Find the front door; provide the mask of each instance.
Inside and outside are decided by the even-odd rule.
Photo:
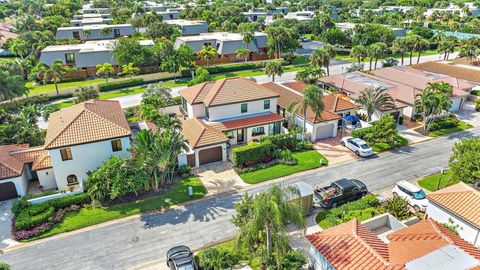
[[[237,129],[237,143],[243,143],[244,141],[244,134],[243,129],[239,129],[238,131]]]

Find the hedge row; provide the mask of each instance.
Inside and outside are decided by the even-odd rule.
[[[294,150],[297,143],[296,135],[295,134],[287,133],[289,134],[282,133],[284,134],[278,134],[272,135],[265,137],[262,138],[262,142],[270,141],[275,147],[282,149],[287,149]]]
[[[257,163],[261,161],[266,156],[272,156],[273,146],[271,142],[263,142],[259,143],[255,142],[252,142],[247,145],[242,147],[234,148],[233,151],[233,159],[236,166],[243,165],[249,162],[253,162]]]
[[[459,120],[458,120],[454,118],[442,118],[434,121],[430,126],[429,131],[433,132],[441,129],[445,129],[457,127],[459,124]]]
[[[123,88],[141,85],[145,84],[144,80],[141,78],[135,78],[137,79],[121,81],[108,83],[99,84],[98,87],[99,91],[102,92],[118,89]]]

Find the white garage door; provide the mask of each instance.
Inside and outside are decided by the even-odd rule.
[[[461,105],[462,103],[462,99],[460,98],[454,98],[456,99],[452,99],[452,106],[450,110],[450,111],[454,112],[460,110]]]
[[[327,124],[329,125],[324,125],[317,127],[316,132],[316,140],[318,140],[332,137],[333,135],[334,128],[334,124]]]

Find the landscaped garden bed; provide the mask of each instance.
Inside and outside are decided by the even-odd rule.
[[[417,181],[420,186],[425,189],[432,192],[457,183],[460,181],[456,180],[452,180],[452,178],[453,172],[450,170],[446,170],[443,174],[443,175],[439,172],[423,178]]]
[[[372,194],[369,194],[359,200],[344,204],[337,208],[334,208],[322,211],[316,216],[316,221],[321,228],[324,229],[330,228],[349,221],[355,219],[360,221],[364,221],[384,213],[389,213],[399,219],[402,220],[408,219],[414,215],[409,209],[408,203],[400,197],[394,197],[383,202],[380,202],[376,196]]]
[[[233,149],[233,158],[235,165],[235,170],[246,183],[253,184],[303,171],[316,168],[328,164],[327,159],[315,150],[312,150],[314,145],[297,140],[295,134],[278,134],[264,137],[261,142],[252,142],[245,146]]]
[[[396,123],[392,116],[386,115],[376,122],[373,122],[371,126],[366,128],[356,129],[352,131],[351,136],[356,137],[362,139],[368,143],[371,147],[373,151],[378,152],[386,151],[396,147],[407,145],[408,141],[400,135],[399,135],[396,127]]]
[[[471,125],[463,121],[459,120],[454,116],[449,117],[441,118],[434,120],[429,126],[429,128],[427,132],[421,126],[417,131],[421,133],[432,137],[436,137],[468,129],[472,127]]]

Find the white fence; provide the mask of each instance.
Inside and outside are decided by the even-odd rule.
[[[27,201],[33,205],[36,204],[39,204],[48,201],[61,198],[78,194],[83,193],[83,188],[79,188],[79,189],[72,191],[70,191],[62,192],[50,195],[34,198]]]

